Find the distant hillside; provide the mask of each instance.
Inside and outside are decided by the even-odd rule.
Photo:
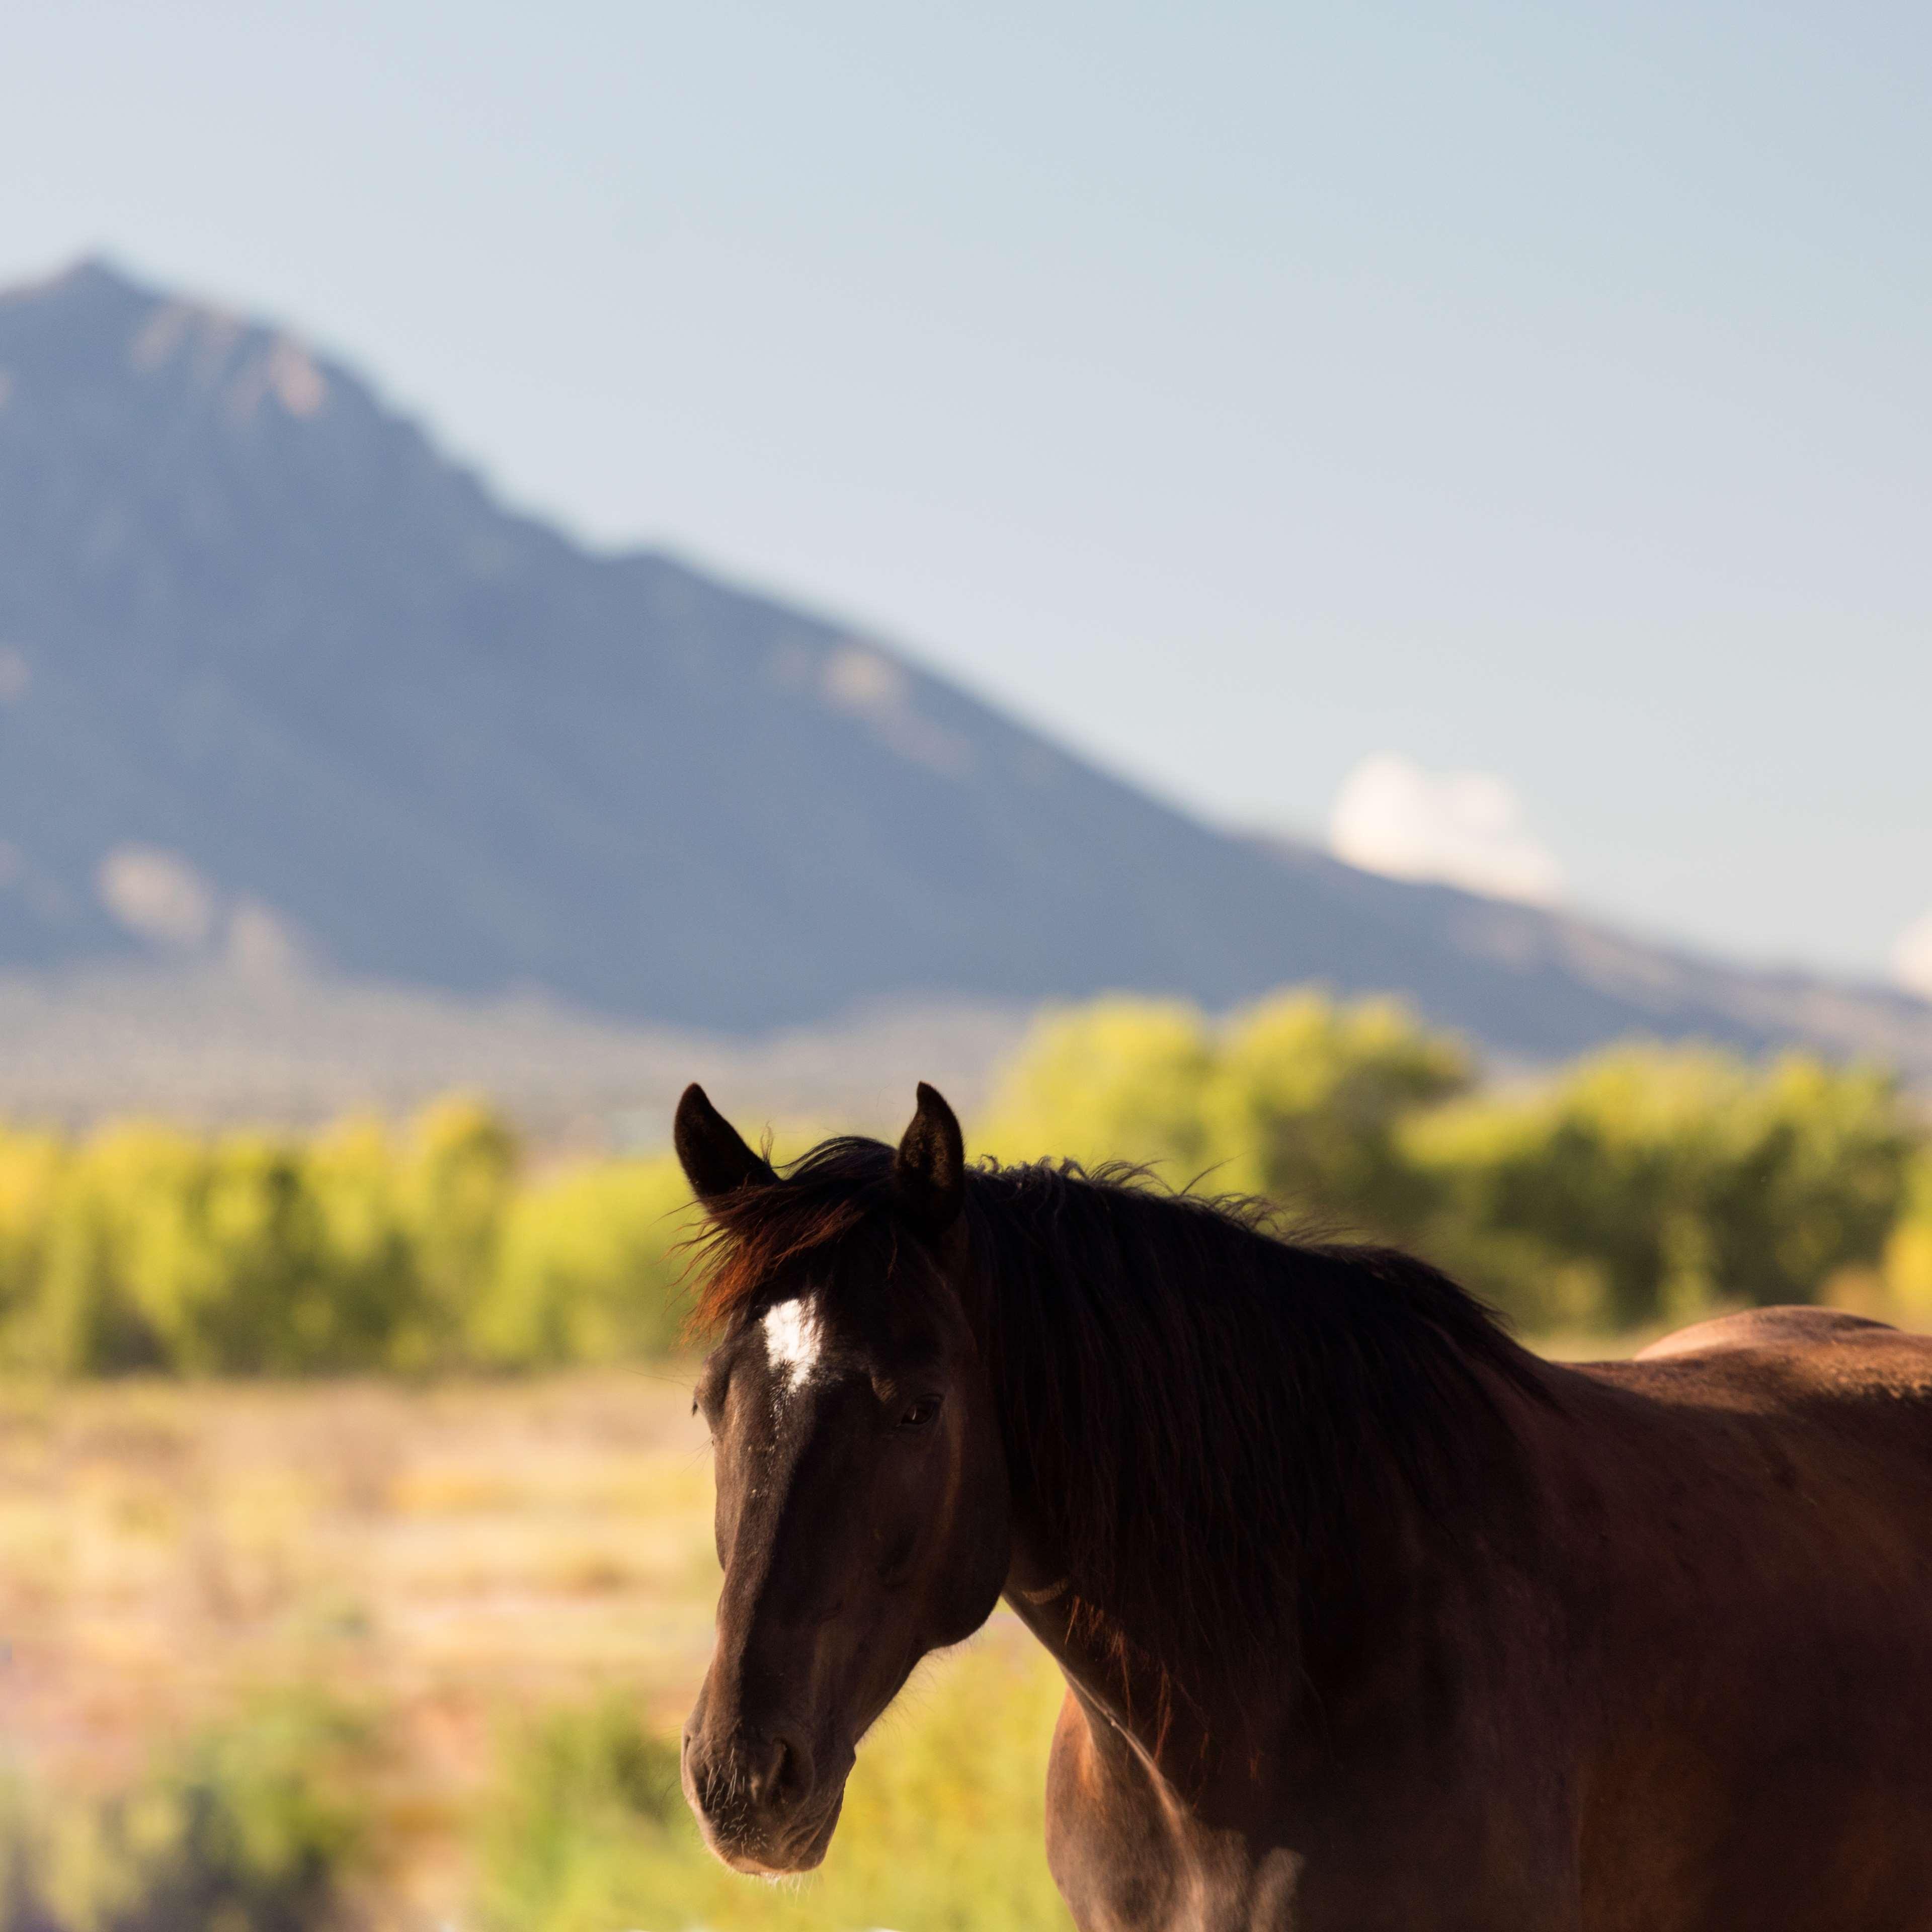
[[[11,1120],[82,1128],[128,1115],[221,1124],[314,1126],[356,1114],[400,1118],[452,1091],[482,1091],[509,1113],[538,1145],[668,1146],[676,1099],[694,1078],[753,1133],[772,1124],[836,1125],[895,1132],[904,1125],[918,1080],[932,1079],[970,1118],[985,1104],[996,1069],[1017,1048],[1029,1022],[1027,1011],[951,1003],[874,1010],[838,1022],[743,1040],[587,1016],[532,997],[491,1000],[326,980],[275,982],[206,967],[194,971],[89,968],[41,979],[0,979],[0,1114]]]
[[[815,1021],[879,999],[947,995],[1004,1005],[1115,986],[1178,991],[1220,1006],[1289,980],[1406,992],[1424,1012],[1511,1053],[1542,1057],[1628,1031],[1707,1032],[1749,1044],[1804,1037],[1932,1067],[1932,1008],[1879,992],[1722,970],[1622,940],[1580,923],[1360,874],[1304,848],[1265,848],[1220,835],[1107,776],[866,637],[649,552],[602,556],[501,506],[349,372],[283,334],[140,287],[98,263],[0,298],[0,969],[44,971],[156,956],[276,975],[292,967],[484,998],[530,989],[616,1019],[743,1032]]]

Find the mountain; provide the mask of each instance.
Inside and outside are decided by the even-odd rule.
[[[740,1033],[803,1023],[908,994],[1008,1004],[1115,987],[1177,991],[1218,1007],[1294,980],[1406,992],[1422,1011],[1514,1054],[1544,1058],[1631,1030],[1708,1034],[1751,1045],[1802,1038],[1932,1067],[1932,1008],[1876,990],[1725,969],[1642,946],[1582,922],[1358,873],[1312,850],[1225,836],[1086,764],[868,637],[649,551],[602,555],[505,506],[349,370],[285,334],[143,286],[92,262],[0,298],[0,970],[50,974],[158,956],[491,997],[526,991],[613,1018]]]
[[[593,1146],[666,1147],[678,1096],[693,1078],[748,1131],[834,1124],[885,1133],[900,1130],[916,1081],[932,1080],[969,1118],[987,1102],[998,1070],[1024,1036],[1028,1012],[950,1002],[875,1008],[844,1020],[740,1040],[586,1016],[530,996],[485,1000],[330,978],[268,980],[211,968],[171,970],[88,968],[49,978],[0,977],[0,1113],[74,1131],[128,1116],[220,1126],[310,1127],[356,1116],[401,1119],[452,1090],[486,1093],[540,1151]]]

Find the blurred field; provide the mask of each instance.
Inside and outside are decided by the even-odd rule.
[[[1061,1687],[1053,1667],[1004,1610],[970,1646],[928,1665],[862,1748],[828,1867],[806,1884],[776,1889],[726,1874],[701,1852],[676,1788],[675,1736],[707,1658],[718,1572],[710,1544],[709,1453],[688,1410],[688,1368],[489,1382],[198,1383],[169,1380],[0,1387],[0,1736],[12,1788],[0,1820],[38,1860],[32,1899],[22,1902],[20,1847],[0,1848],[0,1932],[670,1932],[754,1926],[792,1932],[1064,1932],[1041,1846],[1045,1756]],[[1604,1355],[1644,1340],[1573,1333],[1544,1343],[1551,1354]]]
[[[727,1875],[704,1855],[676,1789],[674,1736],[705,1664],[716,1589],[708,1455],[680,1358],[692,1204],[672,1158],[536,1154],[500,1112],[457,1097],[400,1126],[364,1119],[308,1135],[121,1120],[82,1135],[0,1125],[0,1932],[671,1932],[754,1926],[809,1932],[1064,1932],[1042,1850],[1042,1792],[1058,1675],[1004,1612],[969,1647],[930,1665],[865,1745],[826,1872],[778,1891]],[[1127,1158],[1268,1198],[1318,1227],[1370,1230],[1438,1259],[1562,1357],[1616,1353],[1697,1316],[1759,1301],[1820,1300],[1918,1324],[1932,1320],[1932,1122],[1881,1072],[1634,1044],[1520,1084],[1485,1087],[1462,1046],[1384,1001],[1346,1005],[1303,988],[1220,1021],[1176,1003],[1108,999],[1043,1017],[970,1132],[976,1150]]]
[[[674,1737],[708,1655],[717,1570],[710,1542],[709,1456],[682,1372],[673,1368],[498,1384],[199,1384],[164,1382],[8,1388],[0,1396],[0,1714],[8,1756],[40,1810],[72,1814],[134,1788],[187,1738],[242,1735],[285,1719],[292,1693],[356,1720],[364,1742],[350,1766],[364,1912],[381,1925],[515,1924],[521,1932],[618,1926],[1054,1924],[1036,1820],[1057,1678],[1004,1613],[970,1656],[939,1664],[864,1752],[828,1878],[783,1894],[724,1875],[694,1852],[675,1792],[624,1795],[646,1732]],[[1000,1859],[1010,1900],[994,1916],[984,1873],[958,1870],[962,1833],[970,1862]]]

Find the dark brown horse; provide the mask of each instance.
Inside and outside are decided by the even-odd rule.
[[[1250,1211],[1052,1166],[968,1169],[954,1117],[928,1088],[902,1145],[831,1141],[779,1178],[692,1088],[678,1111],[677,1148],[715,1228],[700,1312],[720,1334],[698,1393],[715,1438],[722,1591],[714,1656],[685,1736],[684,1784],[712,1848],[746,1871],[800,1871],[825,1855],[858,1742],[926,1653],[975,1630],[1003,1594],[1059,1663],[1069,1684],[1049,1768],[1047,1856],[1081,1928],[1489,1928],[1489,1932],[1900,1932],[1932,1927],[1932,1342],[1824,1311],[1768,1310],[1702,1324],[1630,1362],[1562,1368],[1522,1351],[1450,1281],[1400,1254],[1280,1240]]]

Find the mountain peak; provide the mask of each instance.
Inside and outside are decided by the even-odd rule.
[[[83,255],[48,279],[51,286],[82,292],[108,292],[152,298],[154,292],[141,283],[112,257],[104,252]]]
[[[110,302],[125,308],[160,299],[153,290],[141,284],[112,258],[103,254],[84,255],[52,272],[0,288],[0,306],[98,304]]]
[[[314,416],[328,400],[331,382],[306,346],[275,328],[213,304],[177,296],[139,280],[108,256],[90,254],[45,278],[0,291],[0,366],[8,370],[9,392],[46,391],[79,384],[97,393],[104,382],[128,383],[170,376],[216,401],[232,424],[247,422],[267,402],[297,419]]]
[[[1555,1054],[1629,1031],[1703,1032],[1749,1042],[1825,1036],[1932,1064],[1932,1012],[1844,990],[1786,987],[1648,953],[1636,970],[1575,924],[1298,855],[1293,863],[1217,832],[1101,773],[865,637],[652,556],[598,557],[502,507],[346,370],[280,331],[144,284],[98,256],[0,298],[0,968],[56,968],[144,954],[196,965],[271,952],[360,979],[479,994],[530,987],[604,1014],[743,1032],[814,1020],[870,1000],[940,994],[1010,1004],[1126,986],[1226,1006],[1295,980],[1406,994],[1424,1014],[1522,1055]]]

